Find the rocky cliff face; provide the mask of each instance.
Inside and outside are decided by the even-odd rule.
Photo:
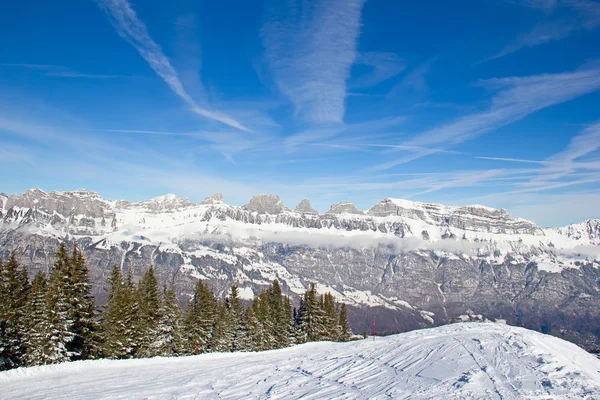
[[[22,194],[0,197],[0,257],[6,258],[12,249],[32,271],[47,271],[53,261],[53,254],[60,241],[76,242],[86,253],[96,296],[102,300],[110,268],[116,264],[138,276],[152,263],[162,280],[174,279],[182,297],[190,293],[196,279],[205,279],[222,296],[233,282],[238,285],[243,296],[250,298],[276,278],[281,281],[285,291],[297,299],[312,280],[321,292],[330,291],[340,300],[350,304],[354,330],[362,332],[371,316],[378,316],[377,325],[383,331],[394,331],[449,322],[454,317],[480,314],[487,318],[505,319],[537,329],[566,335],[589,348],[600,344],[600,274],[599,270],[600,220],[591,220],[557,229],[542,229],[529,221],[513,218],[504,211],[480,206],[453,207],[386,198],[363,213],[348,202],[335,203],[326,214],[319,215],[306,199],[292,212],[275,195],[257,195],[244,207],[228,206],[218,194],[197,205],[171,194],[139,203],[107,200],[92,192],[46,192],[34,189]]]
[[[303,199],[296,207],[293,211],[300,214],[319,215],[318,211],[313,208],[309,200],[308,199]]]

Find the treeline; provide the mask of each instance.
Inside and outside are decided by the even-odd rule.
[[[281,348],[311,341],[349,341],[352,333],[349,327],[346,306],[335,302],[332,294],[318,295],[314,283],[305,293],[298,308],[293,308],[289,297],[283,295],[281,287],[277,279],[261,293],[255,296],[251,306],[246,307],[239,297],[237,286],[232,286],[225,300],[218,299],[204,282],[198,281],[192,296],[181,309],[173,286],[164,285],[160,288],[152,266],[146,272],[136,286],[130,273],[123,277],[120,268],[114,267],[109,278],[108,299],[102,311],[95,310],[87,268],[82,253],[76,247],[69,253],[65,244],[61,244],[56,255],[56,260],[48,276],[39,274],[30,282],[25,268],[20,267],[13,253],[6,264],[0,262],[0,370],[78,360],[105,358],[116,359],[191,355],[209,352],[258,351]]]

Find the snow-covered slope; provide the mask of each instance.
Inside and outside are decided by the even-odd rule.
[[[560,339],[520,328],[490,323],[457,324],[387,337],[342,344],[325,342],[302,345],[287,349],[258,353],[211,354],[181,358],[165,358],[117,361],[89,361],[16,370],[0,373],[0,399],[197,399],[290,398],[322,399],[329,398],[358,399],[388,398],[405,399],[447,399],[600,398],[600,361],[576,346]]]
[[[481,314],[490,319],[503,318],[540,329],[567,329],[580,335],[583,342],[587,332],[600,332],[600,220],[590,220],[558,229],[542,229],[533,222],[511,216],[505,211],[477,205],[449,206],[387,198],[363,212],[347,201],[336,203],[326,213],[318,214],[305,199],[292,212],[277,195],[258,194],[243,207],[229,206],[218,193],[197,204],[172,194],[136,203],[103,199],[99,194],[82,190],[71,192],[47,192],[34,188],[24,193],[0,198],[0,257],[6,257],[13,248],[22,262],[34,272],[49,270],[58,241],[76,242],[86,255],[97,296],[101,297],[110,267],[116,264],[138,276],[152,263],[163,281],[175,279],[180,296],[188,295],[197,278],[206,279],[217,294],[223,295],[234,282],[247,298],[259,292],[277,277],[286,293],[296,297],[314,280],[320,292],[331,291],[337,299],[355,308],[350,318],[356,331],[362,331],[368,307],[379,307],[383,330],[397,331],[445,322],[462,314]],[[591,343],[600,347],[600,336]],[[589,320],[599,322],[590,327]]]

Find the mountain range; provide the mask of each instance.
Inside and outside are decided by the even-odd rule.
[[[285,206],[278,195],[259,194],[242,207],[228,205],[219,193],[197,204],[171,194],[136,203],[120,200],[106,200],[96,193],[83,190],[60,192],[32,189],[22,194],[0,195],[0,257],[6,258],[12,250],[31,273],[47,272],[53,262],[53,255],[60,242],[76,243],[86,256],[96,298],[102,304],[110,268],[115,264],[139,278],[151,263],[162,281],[174,282],[182,299],[190,294],[196,279],[206,280],[218,295],[224,296],[232,283],[238,285],[242,298],[250,299],[276,278],[296,303],[312,280],[320,292],[332,292],[337,300],[348,303],[353,330],[358,333],[368,328],[374,316],[379,331],[392,332],[447,323],[453,320],[480,319],[500,319],[567,338],[588,349],[600,349],[600,220],[589,220],[559,228],[541,228],[531,221],[512,217],[505,211],[477,205],[448,206],[388,198],[363,211],[347,201],[335,203],[325,214],[319,214],[305,198],[293,210]]]

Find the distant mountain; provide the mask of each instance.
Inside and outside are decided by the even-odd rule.
[[[46,192],[34,188],[22,194],[0,195],[0,256],[6,258],[13,248],[22,262],[33,271],[46,271],[53,262],[53,253],[60,241],[76,242],[86,254],[97,297],[102,300],[110,268],[115,264],[139,277],[151,263],[163,281],[175,281],[181,296],[189,295],[196,279],[206,279],[218,294],[223,295],[232,283],[237,283],[243,296],[249,298],[277,277],[282,283],[285,291],[296,298],[314,280],[321,292],[331,291],[338,299],[350,305],[352,326],[356,332],[362,332],[375,315],[380,331],[394,331],[445,323],[462,315],[481,315],[485,318],[507,319],[517,324],[565,336],[588,348],[600,345],[600,220],[590,220],[560,228],[542,229],[533,222],[510,216],[506,211],[480,206],[448,206],[387,198],[363,212],[347,201],[334,204],[328,212],[319,215],[305,199],[291,212],[276,195],[259,194],[243,207],[228,206],[219,193],[197,205],[172,194],[136,203],[104,199],[96,193],[83,190],[71,192]]]

